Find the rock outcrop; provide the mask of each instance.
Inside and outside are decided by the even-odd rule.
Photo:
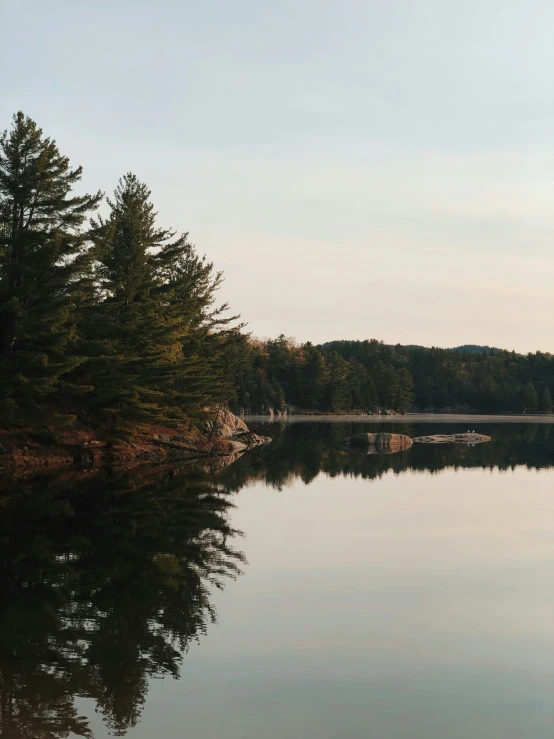
[[[465,432],[467,433],[453,434],[441,434],[416,437],[413,440],[414,443],[432,444],[446,444],[451,443],[471,445],[491,441],[491,437],[490,436],[473,432]]]
[[[76,464],[89,468],[105,465],[116,467],[140,460],[159,463],[172,461],[231,456],[235,459],[250,448],[271,442],[270,438],[250,431],[244,421],[224,408],[207,410],[208,421],[201,430],[194,424],[186,423],[178,424],[174,427],[137,423],[127,429],[126,437],[108,442],[94,437],[90,429],[77,426],[59,433],[55,443],[38,443],[31,433],[23,429],[17,436],[0,431],[2,442],[6,439],[6,445],[0,442],[1,470],[28,470],[40,468],[58,469]]]
[[[251,431],[243,420],[225,408],[220,408],[215,414],[214,420],[207,423],[206,428],[211,439],[220,439],[220,445],[226,445],[229,449],[230,453],[237,453],[262,444],[266,444],[272,442],[270,437],[257,434]]]
[[[347,438],[344,443],[351,446],[364,447],[370,447],[378,451],[389,453],[406,450],[412,446],[412,439],[406,435],[381,432],[376,433],[359,433]]]
[[[213,411],[213,419],[206,422],[206,427],[210,434],[220,438],[230,438],[242,433],[249,433],[249,429],[245,422],[226,408],[222,407],[216,410],[210,411],[210,416]]]

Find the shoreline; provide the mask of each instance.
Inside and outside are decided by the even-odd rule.
[[[136,438],[132,441],[128,440],[112,445],[101,444],[95,440],[83,443],[70,442],[53,445],[31,445],[23,443],[0,455],[0,476],[23,471],[34,474],[41,471],[48,472],[71,469],[90,470],[106,467],[117,469],[133,464],[146,463],[158,465],[168,463],[223,458],[243,451],[232,440],[219,438],[210,439],[199,436],[176,441],[168,435],[164,437]]]
[[[250,422],[270,424],[279,423],[293,423],[342,422],[387,424],[412,422],[417,423],[513,423],[545,423],[554,424],[554,414],[535,415],[519,414],[457,414],[435,413],[408,413],[410,414],[388,416],[352,414],[337,414],[311,415],[307,414],[289,415],[285,417],[275,417],[256,415],[243,415],[244,422]]]
[[[40,432],[26,427],[12,431],[0,428],[0,475],[17,471],[49,471],[70,468],[92,469],[107,466],[116,468],[135,463],[148,462],[156,464],[179,461],[225,458],[240,454],[258,445],[268,443],[271,439],[258,435],[250,430],[243,421],[226,409],[218,409],[215,419],[206,421],[203,428],[184,422],[171,427],[146,423],[130,425],[121,428],[121,436],[111,442],[98,438],[100,430],[76,426],[56,433],[51,430]]]

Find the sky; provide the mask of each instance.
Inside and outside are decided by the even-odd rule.
[[[145,2],[141,0],[50,0],[16,3],[0,0],[4,30],[0,59],[4,72],[0,102],[0,128],[9,127],[12,114],[20,109],[34,119],[72,161],[84,167],[84,189],[112,192],[122,174],[131,170],[150,187],[161,225],[189,232],[191,241],[226,275],[220,294],[260,338],[283,334],[315,343],[336,339],[382,338],[385,342],[442,346],[476,343],[527,351],[554,351],[554,43],[554,4],[549,0],[223,0]]]

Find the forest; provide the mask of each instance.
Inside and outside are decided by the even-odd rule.
[[[374,339],[359,341],[335,341],[316,346],[309,343],[298,345],[294,340],[281,336],[274,340],[248,342],[248,350],[240,365],[235,365],[238,410],[243,409],[247,412],[266,413],[267,409],[296,411],[304,410],[334,413],[344,411],[372,412],[387,411],[516,413],[552,413],[552,393],[554,386],[554,358],[549,354],[538,352],[526,355],[495,349],[485,352],[420,347],[390,346]]]
[[[124,174],[111,195],[82,193],[83,170],[60,152],[55,140],[46,136],[35,122],[19,111],[0,139],[0,384],[0,426],[8,429],[18,425],[69,425],[78,422],[116,436],[129,423],[200,421],[208,409],[224,404],[239,412],[260,413],[291,411],[325,412],[432,411],[551,413],[554,387],[554,358],[540,351],[526,356],[498,349],[478,351],[471,344],[460,350],[388,345],[376,340],[334,341],[322,345],[302,344],[284,336],[261,341],[247,334],[243,323],[216,299],[224,275],[190,243],[188,235],[159,224],[149,188],[132,173]]]

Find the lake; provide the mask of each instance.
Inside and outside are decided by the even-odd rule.
[[[205,465],[77,472],[1,482],[0,734],[5,739],[127,736],[131,739],[475,739],[551,739],[554,731],[554,434],[551,423],[457,423],[388,423],[385,430],[416,435],[476,430],[491,435],[492,442],[475,446],[418,446],[392,455],[368,455],[343,446],[345,436],[384,427],[355,421],[272,424],[262,427],[274,440],[225,467],[220,461]]]

